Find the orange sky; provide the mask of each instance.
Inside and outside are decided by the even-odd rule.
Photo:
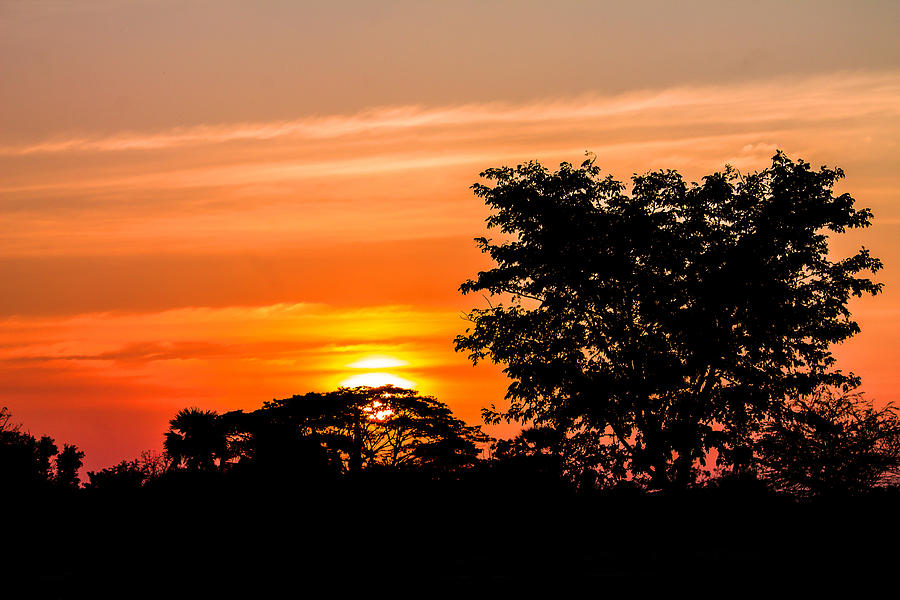
[[[466,327],[459,314],[482,302],[457,293],[458,283],[488,265],[470,240],[483,232],[484,208],[468,189],[484,168],[530,160],[580,162],[590,149],[603,169],[621,179],[653,168],[676,168],[694,180],[729,163],[743,170],[765,167],[777,147],[792,157],[846,169],[840,187],[875,212],[875,226],[851,239],[835,240],[834,250],[845,254],[862,242],[885,261],[885,294],[853,304],[864,332],[837,350],[841,367],[863,375],[864,389],[881,402],[900,400],[894,366],[900,334],[900,242],[900,47],[896,35],[900,9],[892,3],[756,3],[737,12],[711,2],[690,2],[677,12],[661,1],[628,8],[586,3],[503,3],[340,3],[340,9],[294,3],[92,1],[77,2],[0,2],[0,402],[32,431],[84,447],[90,469],[160,447],[167,421],[179,408],[252,409],[273,398],[332,389],[353,375],[381,371],[412,382],[476,424],[481,406],[502,400],[506,383],[496,367],[472,365],[452,351],[452,339]],[[348,366],[370,358],[394,359],[392,367]]]

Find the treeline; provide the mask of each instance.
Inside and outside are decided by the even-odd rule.
[[[170,421],[161,452],[145,451],[140,457],[87,473],[86,490],[104,492],[132,492],[146,488],[231,484],[240,488],[271,487],[321,490],[345,481],[464,482],[466,486],[496,487],[524,485],[549,491],[585,494],[652,491],[652,483],[629,469],[627,460],[602,438],[545,427],[528,427],[513,439],[493,439],[454,416],[446,404],[412,390],[388,386],[347,388],[325,393],[310,393],[267,402],[258,410],[220,413],[192,408],[180,410]],[[842,393],[825,387],[813,395],[793,402],[789,411],[768,423],[756,440],[742,471],[715,466],[726,461],[711,455],[698,459],[696,466],[707,470],[693,487],[711,489],[735,485],[795,497],[862,495],[876,488],[895,485],[900,459],[900,419],[891,405],[878,411],[859,394]],[[0,474],[7,490],[75,490],[81,486],[79,475],[85,453],[67,443],[60,451],[49,436],[36,438],[11,422],[10,412],[3,408],[0,430]]]
[[[890,515],[900,495],[890,476],[898,466],[900,429],[893,409],[875,410],[859,396],[825,392],[800,402],[755,441],[753,473],[722,470],[686,489],[658,492],[614,457],[614,448],[597,439],[531,426],[512,439],[494,440],[455,417],[444,403],[411,390],[384,387],[344,389],[271,401],[254,411],[218,413],[191,408],[178,411],[164,435],[164,453],[152,452],[88,474],[82,488],[59,460],[73,445],[56,455],[56,468],[48,467],[51,443],[20,432],[4,411],[0,473],[4,486],[5,548],[14,552],[8,561],[12,590],[41,591],[48,597],[145,595],[260,596],[299,582],[365,588],[393,573],[407,582],[489,585],[499,589],[529,581],[551,584],[590,580],[678,579],[704,565],[707,578],[730,580],[750,574],[785,575],[888,569],[897,554],[860,552],[897,529]]]
[[[454,478],[471,469],[480,462],[481,444],[488,441],[479,428],[469,426],[454,416],[445,403],[411,390],[386,386],[377,388],[364,387],[301,395],[265,403],[260,409],[250,412],[239,410],[220,414],[195,408],[182,409],[171,419],[169,431],[164,434],[164,455],[144,454],[139,460],[125,461],[97,472],[89,472],[87,487],[95,489],[126,489],[156,483],[167,478],[181,481],[219,476],[238,482],[288,486],[304,486],[373,473],[415,473],[433,478]]]

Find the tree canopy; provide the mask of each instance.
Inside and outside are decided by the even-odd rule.
[[[170,431],[165,434],[164,447],[166,454],[176,467],[183,465],[190,470],[213,470],[217,458],[222,464],[228,457],[225,430],[216,411],[202,411],[195,407],[180,410],[170,422]]]
[[[421,395],[418,391],[389,386],[341,388],[332,392],[307,394],[265,403],[259,413],[267,418],[274,418],[294,423],[301,435],[317,437],[326,447],[342,456],[348,470],[355,472],[367,467],[450,469],[472,465],[479,454],[475,444],[483,439],[477,427],[470,427],[454,416],[447,405],[430,396]]]
[[[470,427],[454,416],[444,403],[416,391],[392,386],[373,387],[361,386],[322,393],[316,392],[265,402],[263,407],[252,412],[234,411],[222,414],[193,408],[180,411],[172,420],[165,438],[165,449],[173,467],[191,471],[222,471],[231,468],[289,478],[292,473],[306,477],[343,472],[356,473],[369,468],[415,469],[437,475],[469,467],[476,462],[479,452],[477,444],[485,439],[477,427]]]
[[[460,285],[462,293],[481,292],[493,298],[490,305],[467,314],[472,324],[455,344],[475,362],[486,359],[502,364],[510,380],[506,410],[485,409],[486,421],[512,420],[557,428],[573,437],[594,439],[607,456],[613,449],[635,479],[647,478],[654,487],[684,486],[695,480],[697,464],[714,448],[723,463],[738,470],[751,468],[754,439],[764,421],[783,408],[786,398],[808,394],[823,384],[848,389],[858,386],[858,376],[838,370],[829,348],[860,331],[847,308],[850,297],[880,292],[881,285],[859,274],[878,271],[883,265],[864,248],[847,258],[831,260],[827,236],[870,225],[871,211],[855,208],[851,195],[832,193],[843,172],[836,168],[816,168],[778,152],[767,169],[744,176],[731,167],[689,185],[677,171],[665,170],[633,176],[630,195],[624,184],[602,173],[591,157],[579,167],[564,163],[553,173],[537,162],[485,170],[481,176],[493,184],[475,183],[473,192],[492,209],[486,225],[500,233],[500,240],[475,239],[496,265]]]
[[[0,411],[0,485],[7,486],[11,489],[33,489],[50,486],[61,489],[77,488],[80,484],[79,471],[83,463],[84,453],[74,445],[65,444],[61,452],[52,437],[46,436],[36,437],[26,432],[22,432],[20,424],[11,423],[11,414],[5,406]]]

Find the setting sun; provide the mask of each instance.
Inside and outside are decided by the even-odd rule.
[[[364,386],[377,387],[391,385],[402,388],[413,389],[416,383],[395,374],[381,371],[383,369],[387,369],[407,367],[410,362],[385,354],[372,354],[346,365],[347,369],[379,370],[375,372],[369,372],[351,375],[340,382],[340,386],[351,387]]]
[[[370,407],[366,407],[362,410],[368,414],[368,419],[370,420],[379,422],[385,420],[393,414],[393,410],[387,407],[382,408],[384,403],[375,400]]]
[[[396,387],[411,389],[415,387],[415,383],[411,381],[390,373],[380,372],[371,372],[351,376],[341,381],[340,385],[346,387],[356,387],[361,386],[378,387],[386,385],[392,385]]]

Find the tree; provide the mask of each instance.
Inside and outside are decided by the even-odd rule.
[[[476,444],[485,439],[477,427],[470,427],[454,416],[446,404],[416,391],[387,385],[379,387],[340,388],[332,392],[307,394],[265,403],[260,412],[278,420],[292,423],[303,435],[314,436],[330,449],[344,456],[351,474],[376,465],[392,468],[422,468],[435,473],[452,471],[474,464],[479,452]]]
[[[166,471],[169,460],[162,454],[151,450],[147,450],[142,452],[138,459],[130,460],[124,460],[114,466],[105,468],[97,472],[92,471],[88,472],[89,481],[86,487],[110,491],[132,491],[138,489],[152,481],[160,479]]]
[[[10,423],[11,416],[7,408],[3,407],[0,411],[0,478],[11,487],[28,488],[53,485],[78,488],[80,482],[78,473],[82,465],[84,453],[74,445],[65,444],[61,453],[52,437],[47,436],[35,437],[29,433],[22,433],[20,425]]]
[[[79,450],[75,445],[64,444],[64,449],[56,456],[56,469],[55,480],[58,485],[69,488],[78,488],[80,484],[79,471],[83,465],[84,452]]]
[[[274,483],[296,485],[299,477],[307,480],[335,475],[339,470],[340,458],[324,444],[326,440],[310,427],[310,420],[317,411],[303,412],[280,407],[271,410],[261,409],[248,413],[239,410],[226,413],[220,417],[228,434],[228,455],[236,460],[235,473],[260,477]],[[308,409],[313,408],[308,405],[302,408]]]
[[[456,339],[456,350],[467,352],[474,363],[486,359],[502,364],[510,381],[507,410],[485,409],[485,421],[514,420],[602,441],[623,458],[631,474],[657,488],[683,487],[695,481],[698,466],[714,448],[723,462],[737,471],[752,469],[753,438],[763,422],[790,396],[809,393],[823,384],[853,389],[860,379],[836,369],[829,347],[860,331],[846,307],[851,295],[876,294],[882,286],[857,274],[882,268],[864,247],[851,257],[830,261],[827,235],[870,225],[871,211],[856,209],[852,196],[831,191],[844,172],[789,159],[779,151],[768,168],[746,176],[729,167],[689,185],[672,169],[633,176],[631,196],[612,176],[603,177],[590,157],[578,168],[563,162],[555,173],[535,162],[481,172],[494,185],[474,184],[474,191],[492,210],[487,227],[499,230],[502,239],[475,238],[496,266],[461,284],[462,293],[483,292],[493,297],[493,305],[469,312],[470,328]]]
[[[88,481],[86,488],[107,491],[131,491],[139,489],[144,483],[146,479],[136,460],[123,460],[118,464],[95,471],[88,471]]]
[[[760,445],[762,462],[769,478],[779,487],[796,493],[813,495],[859,493],[870,489],[900,467],[900,413],[890,404],[878,410],[860,394],[846,393],[829,388],[821,388],[808,397],[800,398],[793,402],[786,413],[766,426]]]
[[[171,465],[176,468],[182,466],[193,471],[210,471],[216,468],[215,460],[219,460],[221,466],[227,459],[227,435],[222,423],[215,411],[202,411],[195,407],[180,410],[170,422],[170,431],[166,433],[164,440],[164,448]]]

